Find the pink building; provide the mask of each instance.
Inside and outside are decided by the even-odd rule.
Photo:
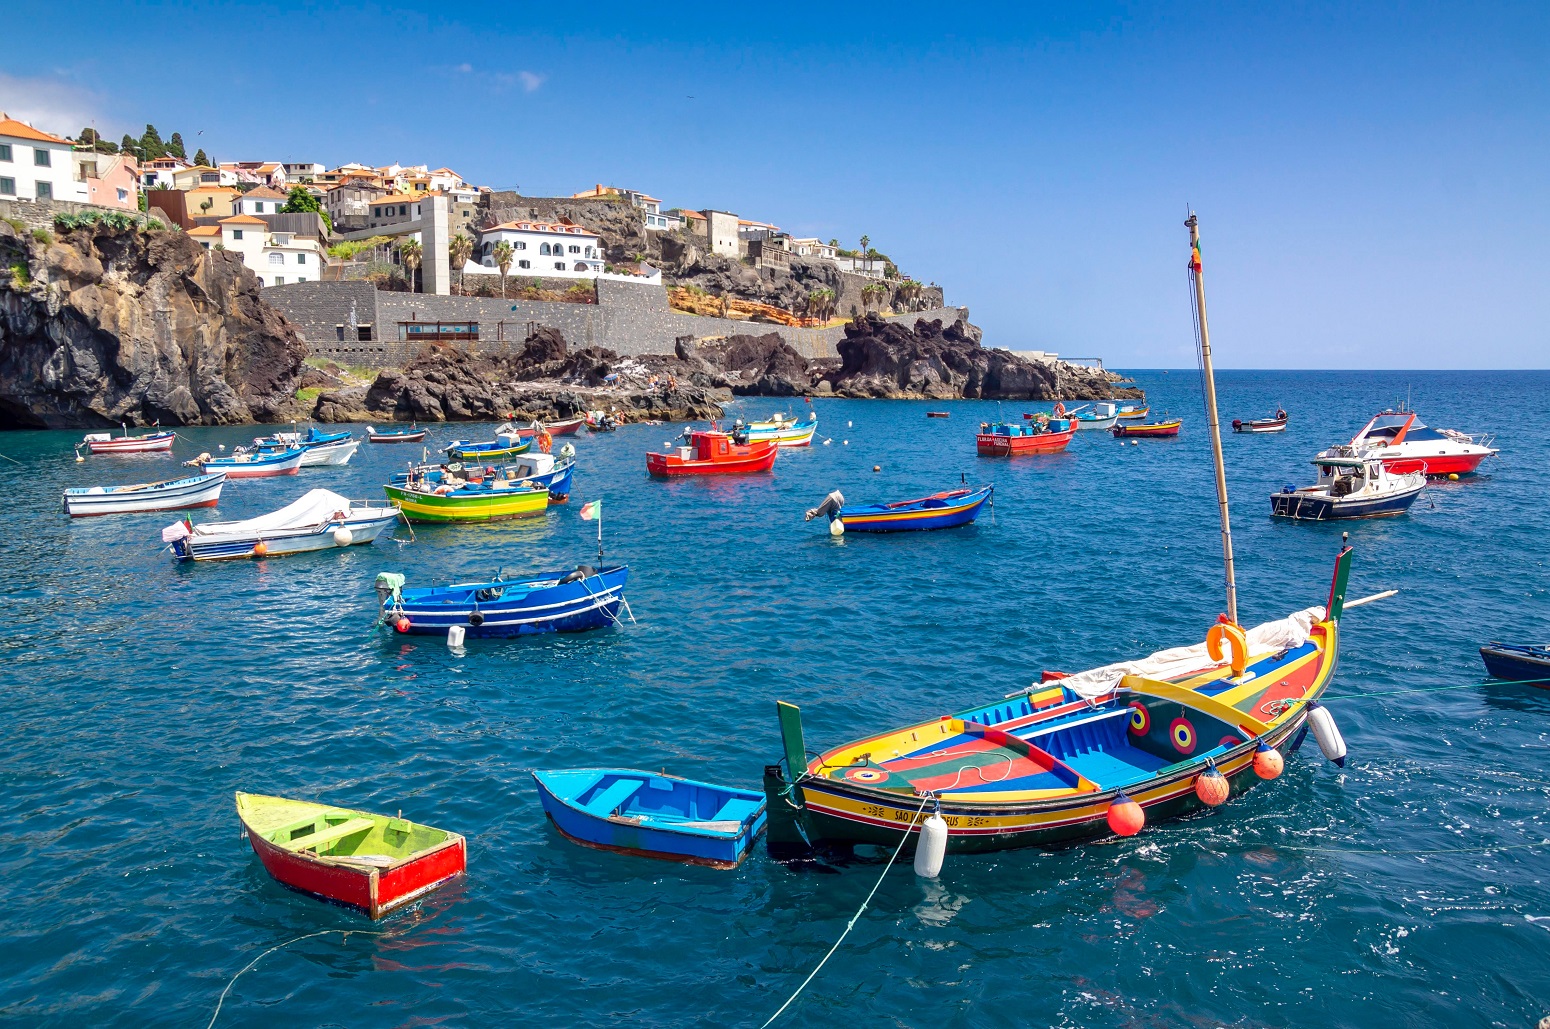
[[[132,154],[103,154],[77,150],[73,155],[77,170],[77,180],[85,183],[87,191],[86,202],[94,205],[131,211],[139,211],[140,168]]]

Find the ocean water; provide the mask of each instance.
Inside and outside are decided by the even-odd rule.
[[[816,400],[823,446],[783,452],[772,475],[731,480],[649,481],[642,454],[676,435],[678,426],[639,426],[580,440],[574,500],[535,522],[415,529],[414,541],[256,562],[180,566],[158,547],[169,513],[70,521],[57,508],[62,487],[172,477],[181,458],[254,435],[245,428],[185,429],[173,456],[72,459],[75,431],[0,435],[12,527],[0,543],[4,590],[0,860],[0,1022],[17,1025],[205,1026],[232,977],[271,946],[333,928],[269,954],[229,988],[219,1026],[758,1026],[784,1002],[845,927],[883,869],[880,857],[822,870],[786,869],[759,852],[729,873],[579,849],[545,824],[530,770],[613,763],[753,786],[780,751],[774,701],[799,702],[813,749],[1002,696],[1051,668],[1074,670],[1199,640],[1223,605],[1216,515],[1197,374],[1138,372],[1156,412],[1183,415],[1182,437],[1125,447],[1103,433],[1082,434],[1064,456],[980,460],[972,433],[998,404]],[[949,857],[939,881],[916,880],[906,858],[890,872],[852,934],[779,1024],[873,1026],[1526,1026],[1550,1012],[1550,691],[1480,683],[1479,642],[1549,637],[1549,373],[1225,372],[1219,379],[1224,419],[1291,411],[1284,436],[1226,437],[1243,620],[1248,625],[1323,601],[1342,529],[1357,547],[1351,597],[1396,587],[1399,596],[1349,613],[1331,705],[1351,749],[1342,771],[1305,746],[1278,781],[1134,838],[1060,850]],[[276,886],[238,835],[234,790],[270,792],[389,812],[464,833],[471,841],[467,879],[379,923]],[[582,635],[470,642],[464,654],[374,628],[376,572],[405,571],[411,585],[569,567],[595,557],[594,525],[578,520],[579,502],[603,498],[607,555],[630,563],[633,626]],[[1407,394],[1430,424],[1496,434],[1503,451],[1475,480],[1433,485],[1407,517],[1340,526],[1273,523],[1266,495],[1311,477],[1310,456]],[[801,513],[837,487],[853,502],[904,499],[960,482],[995,482],[995,510],[960,531],[834,540]],[[242,518],[281,506],[314,484],[369,498],[412,448],[365,446],[350,467],[227,484],[219,515]],[[752,399],[736,413],[766,416],[778,402]],[[480,430],[441,425],[431,443]]]

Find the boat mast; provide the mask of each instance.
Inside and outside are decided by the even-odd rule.
[[[1211,351],[1207,321],[1202,269],[1199,251],[1199,235],[1197,218],[1192,211],[1184,224],[1189,230],[1191,243],[1190,276],[1192,281],[1199,349],[1203,370],[1203,381],[1214,464],[1216,487],[1220,516],[1228,618],[1233,624],[1238,624],[1236,585],[1227,488]]]

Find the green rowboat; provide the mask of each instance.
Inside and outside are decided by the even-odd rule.
[[[497,480],[493,486],[466,486],[444,493],[418,489],[404,485],[386,485],[384,489],[389,500],[400,509],[409,521],[420,523],[449,523],[499,520],[541,516],[548,510],[549,494],[545,487],[529,488]]]

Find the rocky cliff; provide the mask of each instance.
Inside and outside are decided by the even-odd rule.
[[[259,300],[259,282],[234,254],[207,252],[182,232],[96,225],[76,228],[53,239],[48,233],[29,234],[0,222],[0,427],[100,427],[127,424],[224,424],[276,420],[289,415],[306,348],[285,318]]]

